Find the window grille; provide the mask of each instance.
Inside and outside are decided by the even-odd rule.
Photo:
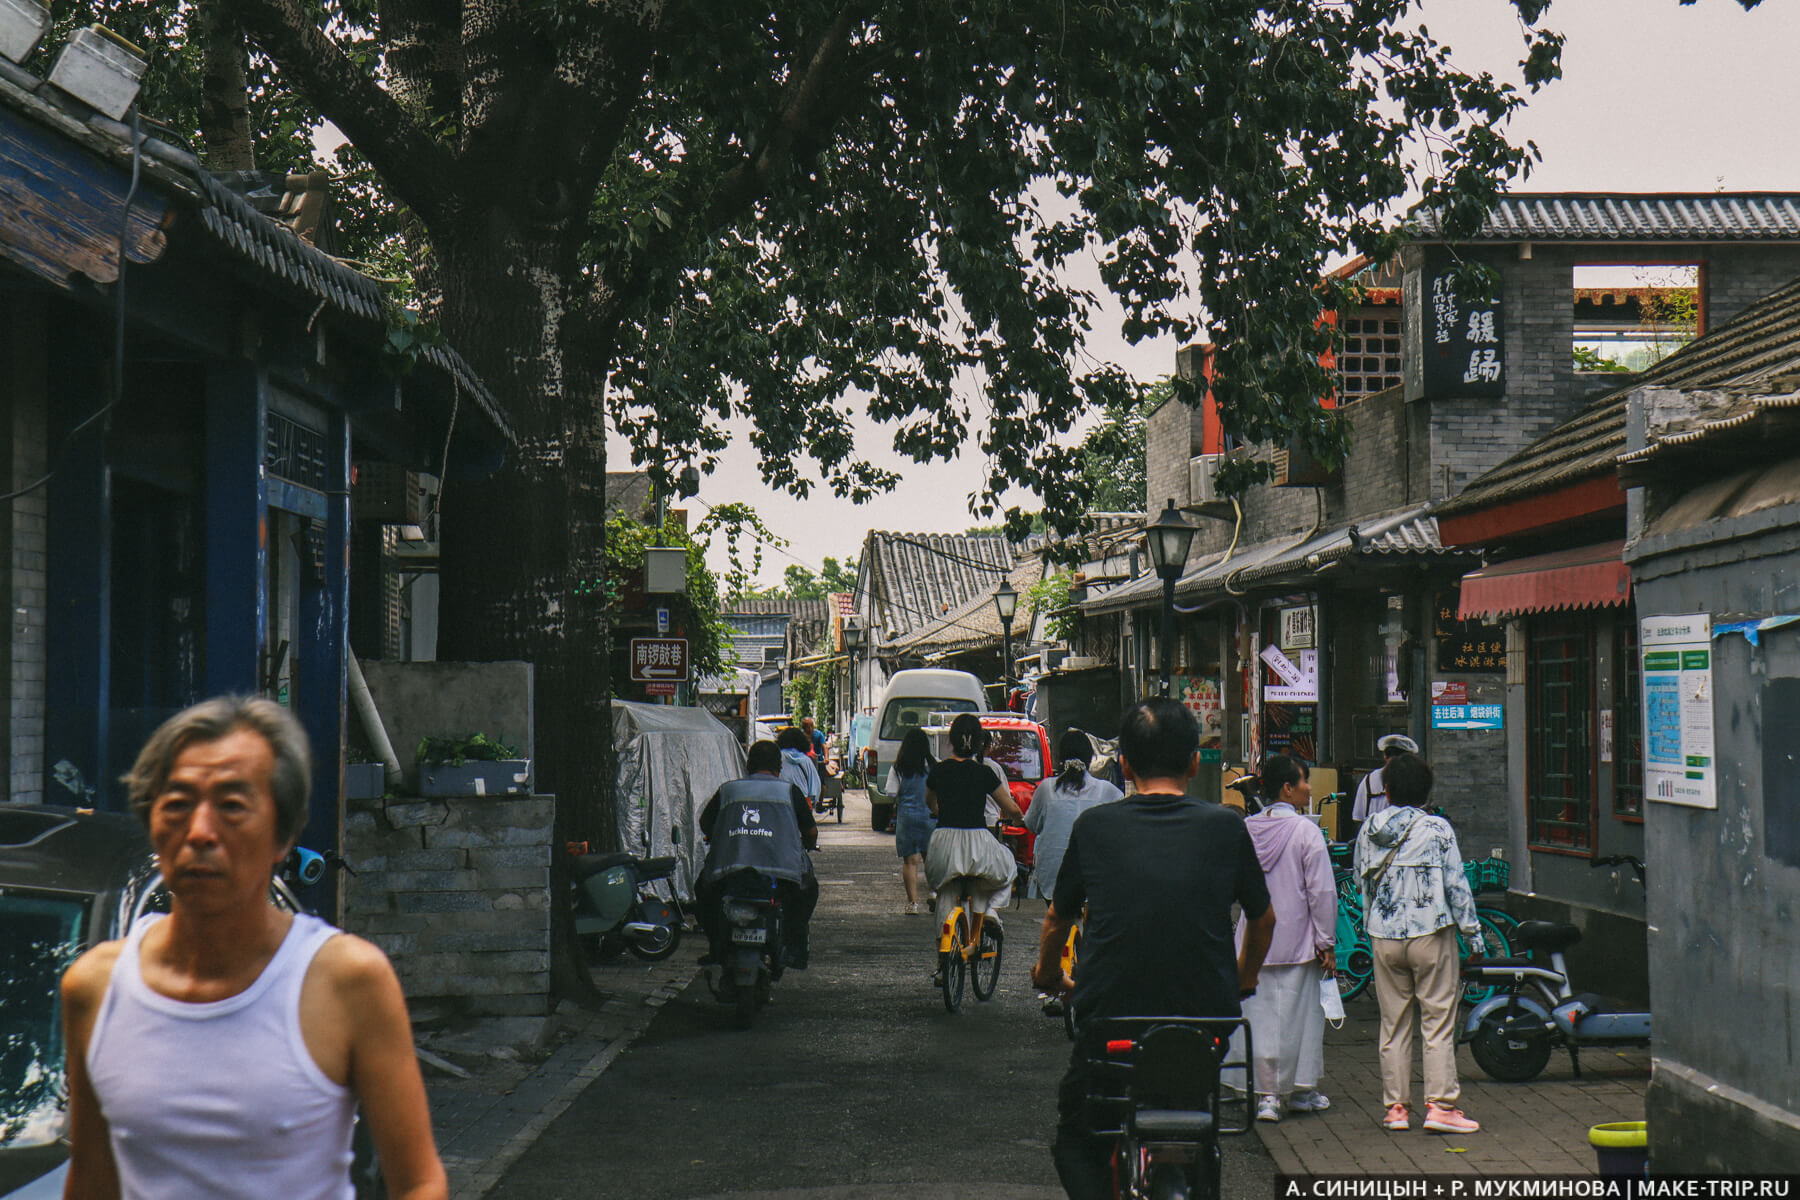
[[[1585,850],[1592,845],[1593,755],[1592,637],[1585,626],[1559,621],[1532,625],[1527,642],[1527,708],[1528,752],[1526,791],[1529,843],[1534,849]]]
[[[1401,320],[1397,317],[1359,317],[1346,319],[1342,326],[1343,337],[1337,360],[1337,367],[1340,378],[1339,401],[1348,403],[1401,384]]]
[[[1641,675],[1638,647],[1638,624],[1633,611],[1628,609],[1614,624],[1613,652],[1614,702],[1614,784],[1613,811],[1615,816],[1641,819],[1643,808],[1643,737]]]
[[[279,413],[269,412],[267,418],[265,465],[271,474],[295,484],[318,491],[327,491],[326,440],[324,433],[309,428]]]

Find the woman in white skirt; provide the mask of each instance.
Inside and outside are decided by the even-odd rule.
[[[1259,784],[1266,808],[1245,820],[1264,872],[1277,924],[1255,994],[1244,1001],[1243,1012],[1250,1026],[1255,1053],[1254,1071],[1258,1121],[1280,1121],[1284,1105],[1289,1112],[1316,1112],[1329,1108],[1330,1101],[1317,1087],[1322,1074],[1324,1016],[1319,985],[1333,973],[1337,899],[1327,844],[1321,829],[1299,811],[1311,798],[1309,775],[1304,763],[1284,755],[1272,755],[1262,765]]]
[[[986,809],[990,799],[1004,816],[1017,821],[1023,815],[1008,790],[1003,773],[980,757],[988,736],[975,715],[958,714],[949,730],[951,757],[934,764],[927,779],[927,805],[939,823],[929,842],[925,863],[927,883],[936,895],[936,910],[941,917],[951,911],[958,901],[965,877],[970,881],[972,906],[998,926],[996,910],[1009,902],[1017,865],[1012,855],[989,830]]]

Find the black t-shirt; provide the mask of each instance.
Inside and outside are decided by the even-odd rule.
[[[939,828],[986,828],[985,803],[999,783],[994,770],[983,761],[976,759],[963,760],[947,759],[933,765],[927,779],[927,788],[936,793],[938,804],[937,822]]]
[[[1096,806],[1077,817],[1058,875],[1053,902],[1058,915],[1078,915],[1088,909],[1076,968],[1074,1006],[1085,1017],[1160,1016],[1233,1017],[1241,1012],[1231,907],[1235,901],[1252,920],[1270,907],[1266,882],[1242,816],[1234,809],[1169,794],[1140,794],[1112,804]]]

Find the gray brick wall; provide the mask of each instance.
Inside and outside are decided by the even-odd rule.
[[[5,531],[6,591],[10,601],[5,647],[9,685],[6,734],[9,753],[9,797],[16,802],[44,802],[44,772],[48,503],[45,489],[14,499]],[[8,304],[9,367],[0,382],[5,388],[5,407],[0,416],[11,490],[40,477],[47,468],[45,318],[40,305]]]
[[[1772,291],[1800,276],[1800,247],[1756,245],[1714,247],[1708,252],[1705,274],[1708,328],[1718,326]]]
[[[1146,513],[1159,513],[1170,498],[1179,506],[1189,503],[1188,462],[1201,449],[1202,412],[1175,399],[1161,404],[1149,417],[1146,424]]]
[[[549,1011],[549,874],[553,812],[551,796],[454,798],[397,802],[346,814],[345,857],[359,873],[348,880],[345,902],[345,928],[371,939],[392,958],[409,1000],[444,1002],[475,1015],[540,1015]]]

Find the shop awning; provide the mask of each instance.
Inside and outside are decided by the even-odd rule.
[[[1567,609],[1625,605],[1630,596],[1630,573],[1622,558],[1623,541],[1615,541],[1499,563],[1465,575],[1461,581],[1459,617],[1464,620]]]

